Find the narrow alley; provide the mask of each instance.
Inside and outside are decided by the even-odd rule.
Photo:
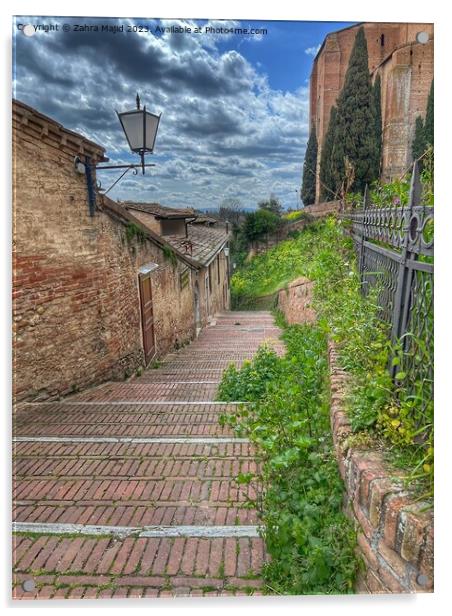
[[[257,512],[244,506],[253,493],[253,486],[238,486],[233,479],[240,472],[252,472],[257,468],[251,444],[218,423],[220,414],[233,409],[235,404],[214,401],[223,370],[233,361],[236,365],[253,356],[262,342],[269,340],[278,353],[285,352],[272,316],[269,312],[223,312],[193,343],[167,356],[162,362],[129,382],[110,382],[57,402],[21,404],[15,414],[13,447],[14,559],[14,596],[18,598],[65,598],[191,596],[262,594],[259,572],[265,559],[263,539],[259,538]],[[24,581],[33,580],[32,590],[23,590]]]

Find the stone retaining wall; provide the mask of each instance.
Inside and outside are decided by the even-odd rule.
[[[312,300],[313,282],[304,277],[300,277],[290,283],[287,288],[280,290],[278,294],[278,307],[283,313],[286,321],[289,325],[314,322],[316,317],[314,309],[312,307]]]
[[[267,235],[265,239],[252,242],[247,258],[250,259],[256,255],[264,253],[282,241],[288,238],[290,234],[303,229],[310,221],[305,218],[301,218],[294,221],[288,222],[273,234]],[[303,208],[302,212],[309,215],[312,219],[316,219],[340,212],[341,208],[341,200],[333,201],[319,203]]]
[[[433,591],[433,551],[434,535],[433,514],[427,503],[416,501],[414,496],[405,489],[402,482],[402,474],[389,469],[380,451],[361,449],[352,444],[350,423],[344,408],[344,392],[348,376],[338,365],[338,356],[333,344],[329,343],[329,361],[331,381],[331,421],[334,443],[339,467],[346,489],[346,513],[355,521],[358,532],[358,550],[365,563],[365,569],[359,576],[356,591],[362,593],[405,593]]]
[[[345,391],[350,375],[340,368],[337,353],[333,343],[329,341],[328,352],[331,388],[331,423],[334,445],[339,468],[345,487],[345,512],[354,521],[358,536],[358,554],[362,557],[365,566],[358,578],[355,590],[359,593],[408,593],[433,591],[433,558],[434,530],[432,510],[427,503],[418,501],[403,485],[403,473],[389,468],[381,451],[367,449],[358,445],[359,439],[353,437],[350,423],[345,410]],[[283,313],[288,323],[311,323],[315,318],[315,313],[311,306],[313,282],[305,278],[299,278],[278,293],[278,307]]]

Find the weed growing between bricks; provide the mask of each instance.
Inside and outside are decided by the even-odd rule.
[[[218,391],[218,399],[248,401],[248,406],[241,406],[235,414],[224,414],[220,420],[233,428],[238,436],[247,436],[256,446],[262,461],[261,473],[257,476],[250,473],[239,474],[236,481],[240,484],[257,484],[257,495],[255,505],[261,517],[264,528],[263,534],[271,560],[262,569],[269,593],[286,594],[331,594],[352,592],[359,564],[355,555],[356,537],[350,522],[342,511],[343,486],[336,464],[329,424],[327,363],[327,341],[325,332],[317,326],[295,326],[286,327],[283,338],[287,346],[287,355],[281,358],[270,348],[262,346],[253,360],[245,363],[241,369],[231,366],[226,370]]]

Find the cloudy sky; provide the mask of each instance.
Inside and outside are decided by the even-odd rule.
[[[15,97],[104,146],[112,163],[137,162],[129,150],[115,112],[134,108],[136,91],[149,110],[162,115],[152,162],[157,164],[145,176],[128,174],[109,194],[112,198],[154,201],[177,207],[216,208],[227,198],[239,199],[243,207],[251,208],[271,194],[276,195],[286,208],[296,206],[302,166],[308,134],[309,104],[309,79],[313,59],[326,33],[345,27],[349,23],[258,21],[250,22],[91,18],[16,17],[14,25],[14,65],[13,84]],[[58,31],[37,29],[33,36],[26,37],[20,29],[23,24],[58,26]],[[117,170],[98,176],[106,189],[118,176]],[[266,29],[264,34],[225,33],[225,29]],[[124,32],[101,32],[101,26],[123,26]],[[190,33],[161,31],[172,27],[192,28]],[[206,28],[224,29],[221,33],[206,33]],[[98,26],[90,31],[75,26]]]

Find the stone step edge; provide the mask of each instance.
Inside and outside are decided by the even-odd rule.
[[[202,537],[206,538],[227,537],[260,537],[260,532],[261,527],[250,525],[206,526],[185,525],[175,526],[154,526],[132,527],[73,524],[59,524],[32,522],[12,522],[12,532],[20,534],[30,533],[47,535],[79,535],[102,536],[109,535],[124,538],[133,536],[139,538],[178,537]]]
[[[24,405],[41,407],[51,405],[74,405],[81,406],[85,405],[94,406],[107,406],[130,405],[152,406],[155,405],[169,406],[182,405],[192,406],[217,405],[229,406],[238,405],[246,405],[250,403],[243,401],[180,401],[156,400],[152,401],[140,400],[116,400],[106,401],[78,400],[76,401],[60,401],[38,402],[30,402],[24,403]],[[135,385],[143,386],[144,385],[135,383]]]
[[[245,438],[225,437],[214,437],[210,438],[206,437],[99,437],[43,436],[17,436],[12,439],[12,443],[31,442],[92,443],[133,443],[137,444],[156,443],[212,444],[227,443],[250,443],[249,439]]]

